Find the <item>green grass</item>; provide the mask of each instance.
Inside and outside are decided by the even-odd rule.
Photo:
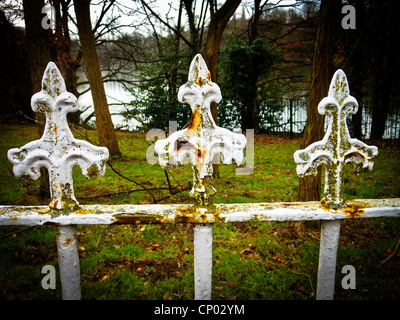
[[[126,226],[78,226],[82,295],[84,299],[194,299],[193,251],[193,229],[191,225],[130,225]],[[319,246],[319,228],[315,224],[307,227],[299,234],[290,223],[251,223],[214,224],[212,299],[315,299]],[[399,253],[379,268],[375,267],[391,253],[400,237],[400,219],[365,219],[344,221],[342,225],[336,276],[335,299],[400,299],[400,262]],[[214,203],[297,201],[298,181],[293,154],[299,147],[299,141],[272,137],[268,140],[256,136],[254,172],[250,175],[235,175],[235,166],[220,166],[220,178],[212,181],[218,193]],[[41,268],[48,264],[54,265],[58,272],[57,251],[55,242],[56,227],[0,227],[0,299],[61,299],[61,286],[58,277],[56,290],[43,290]],[[87,180],[82,176],[79,168],[74,168],[74,181],[75,195],[80,203],[130,204],[151,203],[155,197],[161,203],[191,203],[188,193],[192,177],[191,167],[187,166],[170,170],[169,177],[171,184],[187,190],[171,195],[168,190],[151,190],[153,197],[147,191],[131,192],[142,187],[121,177],[108,166],[104,177]],[[380,148],[373,170],[370,174],[352,175],[351,166],[346,167],[344,194],[345,199],[400,197],[400,150]],[[41,205],[37,195],[39,181],[19,181],[12,175],[12,168],[6,157],[7,150],[39,138],[35,125],[2,125],[4,139],[0,140],[0,204]],[[152,166],[146,162],[146,152],[150,144],[141,133],[116,132],[124,156],[112,160],[112,166],[122,175],[146,188],[167,188],[165,172],[157,165]],[[341,289],[341,268],[349,263],[356,268],[356,290]],[[97,143],[96,131],[73,130],[75,137]]]

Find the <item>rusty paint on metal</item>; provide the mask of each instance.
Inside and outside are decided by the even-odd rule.
[[[222,98],[219,86],[211,81],[211,76],[203,57],[199,54],[194,57],[190,66],[187,83],[181,86],[178,93],[178,101],[189,104],[192,112],[191,118],[187,128],[173,133],[168,138],[157,140],[154,149],[158,156],[160,165],[165,168],[185,165],[188,161],[192,164],[193,176],[193,187],[189,195],[193,198],[195,206],[208,208],[213,205],[213,200],[216,190],[211,184],[213,171],[212,162],[217,155],[221,155],[222,164],[228,164],[235,163],[239,166],[243,159],[243,150],[246,144],[246,139],[244,135],[235,133],[217,126],[211,114],[210,106],[212,102],[218,103]],[[187,220],[186,215],[179,219]],[[196,215],[196,220],[200,219]]]
[[[306,148],[295,152],[294,159],[297,164],[297,172],[300,177],[307,175],[317,175],[319,165],[325,165],[325,182],[324,199],[320,202],[323,207],[334,209],[333,216],[344,215],[345,218],[361,218],[365,212],[362,205],[357,205],[346,203],[342,196],[344,166],[349,163],[353,164],[354,173],[367,172],[372,170],[373,164],[372,160],[378,153],[377,147],[367,145],[359,140],[350,138],[346,120],[349,114],[355,114],[358,109],[358,102],[350,93],[347,79],[345,73],[339,69],[335,73],[330,84],[328,96],[321,100],[318,106],[318,113],[329,116],[329,122],[327,130],[323,139],[312,144]],[[340,221],[330,221],[321,221],[321,232],[318,277],[317,299],[333,299],[335,282],[336,256],[340,231]]]
[[[367,172],[372,170],[373,164],[372,160],[378,153],[377,147],[373,146],[369,146],[359,140],[350,138],[350,136],[346,121],[348,115],[357,113],[358,107],[358,101],[352,96],[351,96],[346,76],[343,71],[339,69],[334,75],[331,82],[328,95],[318,104],[318,113],[329,116],[329,124],[324,138],[320,141],[314,143],[302,150],[295,151],[294,159],[297,164],[297,172],[300,177],[308,175],[317,175],[319,165],[325,165],[325,198],[323,203],[328,206],[335,209],[340,208],[344,203],[342,196],[343,178],[344,166],[349,163],[353,164],[353,168],[355,173]]]
[[[188,126],[188,130],[192,130],[196,131],[198,129],[202,122],[202,116],[200,112],[200,106],[196,106],[196,107],[190,118]]]
[[[104,175],[106,162],[109,155],[107,148],[95,146],[85,141],[75,139],[68,125],[67,118],[68,113],[78,111],[77,98],[72,94],[66,91],[65,83],[60,72],[55,64],[50,62],[47,66],[42,79],[42,90],[32,96],[31,104],[33,111],[46,113],[46,123],[42,137],[38,140],[32,141],[20,148],[16,148],[8,150],[8,159],[13,165],[13,172],[17,178],[27,177],[37,180],[40,176],[40,168],[45,167],[49,173],[51,200],[49,207],[59,212],[53,211],[54,216],[68,214],[76,210],[79,204],[74,195],[72,172],[73,166],[81,166],[82,174],[88,179],[94,175],[100,176]]]
[[[65,246],[69,246],[73,241],[73,239],[69,237],[66,237],[65,240],[64,244]]]
[[[345,205],[340,210],[346,214],[348,218],[356,219],[361,217],[364,212],[365,214],[365,212],[364,208],[367,207],[367,204],[360,201],[356,203],[350,201],[346,201]]]
[[[76,226],[65,225],[57,227],[57,248],[59,265],[60,269],[59,271],[62,287],[63,300],[77,300],[81,299],[80,274],[78,247],[76,239]]]
[[[267,221],[331,220],[336,220],[360,218],[389,217],[400,217],[400,198],[387,199],[351,200],[346,201],[343,207],[338,209],[329,208],[317,201],[308,202],[258,203],[214,204],[208,208],[197,208],[191,204],[139,205],[81,205],[78,210],[72,212],[68,215],[53,215],[59,210],[53,210],[45,206],[31,206],[27,207],[17,206],[0,206],[0,225],[34,225],[53,224],[57,225],[74,224],[81,224],[85,225],[98,224],[108,225],[113,224],[174,224],[191,223],[195,224],[202,223],[225,223]]]

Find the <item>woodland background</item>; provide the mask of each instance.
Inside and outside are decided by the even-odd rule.
[[[0,121],[3,137],[0,141],[0,204],[38,205],[50,202],[45,170],[40,181],[16,179],[6,155],[8,150],[39,138],[43,129],[44,119],[38,114],[33,114],[30,105],[31,96],[40,90],[43,71],[49,61],[55,61],[64,76],[68,90],[78,97],[90,90],[93,97],[92,109],[82,106],[81,113],[68,115],[74,137],[109,147],[111,155],[104,177],[87,180],[74,168],[75,195],[81,204],[100,204],[190,203],[191,167],[166,170],[146,162],[145,155],[153,141],[146,141],[146,131],[156,128],[168,131],[170,121],[177,121],[180,130],[190,117],[189,107],[177,102],[177,89],[186,82],[190,61],[198,51],[203,55],[215,81],[220,85],[223,99],[218,106],[213,106],[213,115],[221,127],[255,129],[254,170],[251,175],[235,176],[235,166],[220,166],[213,183],[217,191],[215,203],[224,203],[320,200],[323,195],[323,170],[317,178],[298,179],[292,155],[295,151],[321,139],[324,133],[324,119],[316,112],[319,101],[326,96],[332,75],[337,68],[342,68],[348,77],[351,93],[359,102],[359,112],[348,121],[352,136],[379,146],[373,172],[356,176],[346,167],[343,192],[344,199],[358,199],[400,197],[400,165],[399,134],[391,140],[382,139],[388,117],[396,115],[399,104],[399,56],[396,50],[400,32],[398,15],[400,2],[387,0],[321,1],[180,0],[165,2],[146,0],[54,0],[48,2],[55,8],[56,24],[54,31],[42,28],[44,0],[8,1],[0,2],[0,93],[2,98]],[[82,294],[85,299],[193,299],[193,228],[189,225],[133,225],[129,226],[78,226]],[[216,224],[214,230],[212,299],[315,299],[320,229],[315,225],[297,226],[287,223],[242,223],[236,224]],[[342,222],[338,257],[335,299],[399,299],[399,219],[355,219]],[[40,285],[42,265],[58,265],[54,227],[0,227],[0,299],[61,299],[59,278],[56,290],[43,290]],[[285,100],[305,99],[307,106],[304,131],[290,138],[280,135],[271,135],[267,125],[279,125],[279,115]],[[107,100],[103,84],[115,83],[123,87],[130,100],[117,102],[127,119],[136,119],[136,131],[120,130],[111,120],[111,105]],[[357,290],[341,289],[341,266],[353,264],[357,272]],[[356,29],[343,29],[341,9],[346,3],[354,6],[356,13]],[[362,109],[371,116],[370,137],[362,136]]]

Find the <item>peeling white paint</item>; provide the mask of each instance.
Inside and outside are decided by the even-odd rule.
[[[67,91],[63,77],[55,64],[51,61],[47,66],[42,79],[42,90],[32,96],[31,103],[33,111],[45,113],[46,117],[46,123],[42,137],[38,140],[30,142],[22,147],[9,150],[7,155],[9,160],[13,165],[13,172],[17,178],[27,177],[37,180],[40,176],[40,167],[46,167],[49,174],[51,201],[47,209],[50,214],[50,220],[39,212],[38,220],[28,215],[24,220],[27,225],[43,224],[50,221],[56,216],[69,213],[78,208],[78,202],[74,195],[72,172],[73,166],[80,166],[83,175],[87,178],[94,175],[103,176],[109,155],[108,148],[95,146],[85,141],[74,139],[67,122],[67,113],[78,111],[77,98]],[[69,224],[74,224],[72,218],[62,226],[58,227],[57,245],[63,296],[64,300],[81,299],[80,286],[80,275],[78,251],[75,236],[75,227]],[[22,217],[14,215],[9,219],[20,222]]]
[[[373,164],[372,160],[378,153],[378,148],[374,146],[369,146],[359,140],[350,138],[349,132],[347,126],[346,119],[349,114],[355,114],[358,109],[358,102],[350,93],[348,82],[345,73],[340,69],[335,72],[330,85],[328,96],[321,101],[318,106],[318,112],[322,115],[326,114],[329,118],[329,122],[327,130],[323,139],[312,144],[303,150],[299,150],[294,153],[294,159],[297,164],[297,174],[301,177],[307,175],[316,175],[318,167],[322,164],[326,166],[325,189],[325,197],[324,201],[328,207],[339,208],[343,203],[342,193],[343,177],[343,171],[345,164],[352,163],[354,167],[354,172],[358,173],[372,170]]]
[[[81,300],[80,274],[80,270],[78,249],[76,237],[76,227],[71,225],[66,226],[59,226],[57,229],[57,247],[60,272],[60,276],[62,287],[62,292],[63,300]]]
[[[217,155],[221,155],[221,160],[223,164],[233,164],[240,165],[243,159],[243,150],[246,144],[246,139],[244,135],[235,133],[223,128],[217,126],[211,114],[210,105],[213,102],[218,103],[222,98],[219,86],[215,83],[211,81],[211,75],[202,56],[199,54],[192,60],[189,72],[188,82],[180,87],[178,94],[178,101],[189,104],[192,111],[192,115],[188,128],[175,132],[165,139],[158,140],[155,144],[155,151],[158,155],[160,164],[163,168],[181,166],[189,162],[192,164],[193,172],[193,187],[190,194],[198,205],[206,206],[212,204],[212,200],[216,191],[211,184],[213,169],[212,165],[215,160]]]
[[[51,198],[50,207],[56,209],[71,209],[79,204],[74,195],[72,175],[72,168],[77,165],[81,167],[83,175],[88,178],[93,175],[102,176],[105,171],[105,164],[109,156],[108,148],[95,146],[85,141],[74,138],[67,123],[67,113],[78,111],[77,98],[67,91],[63,77],[55,64],[51,61],[45,70],[42,81],[42,90],[33,96],[31,102],[33,111],[45,113],[46,117],[46,123],[42,137],[38,140],[33,141],[20,148],[15,148],[8,151],[8,159],[13,165],[13,172],[17,178],[27,177],[37,180],[40,176],[40,167],[46,167],[49,173],[49,179]]]
[[[194,226],[194,267],[195,289],[195,300],[211,300],[212,274],[212,254],[213,232],[213,224],[198,224]]]
[[[170,224],[184,223],[205,224],[218,222],[225,223],[261,221],[301,221],[354,219],[388,217],[400,217],[400,197],[390,199],[381,199],[355,200],[347,201],[343,207],[335,210],[326,207],[317,201],[309,202],[240,203],[236,204],[215,204],[212,209],[200,208],[196,209],[193,205],[181,204],[113,205],[81,205],[80,209],[67,215],[53,216],[48,206],[0,206],[0,225],[29,226],[50,224],[63,225],[94,225],[99,224],[103,225],[118,224],[172,223]]]
[[[325,165],[325,186],[323,203],[328,207],[339,210],[344,204],[342,194],[344,165],[352,162],[355,173],[371,171],[373,167],[372,159],[378,154],[378,148],[374,146],[369,146],[359,140],[350,138],[346,121],[348,114],[355,114],[358,109],[358,102],[350,93],[348,82],[345,73],[339,69],[335,73],[331,81],[328,95],[318,104],[318,113],[329,116],[329,122],[327,130],[323,139],[312,144],[303,150],[299,150],[294,153],[294,159],[297,164],[297,174],[301,177],[308,175],[316,175],[321,164]],[[340,232],[340,221],[322,221],[321,226],[320,255],[319,264],[317,299],[333,299],[337,249]]]
[[[321,225],[320,245],[318,273],[317,300],[333,300],[334,296],[336,265],[338,244],[340,233],[340,220],[335,220],[331,221],[324,221]]]

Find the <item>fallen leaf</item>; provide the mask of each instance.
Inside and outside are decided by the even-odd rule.
[[[244,253],[248,253],[252,252],[252,249],[250,248],[247,248],[243,249],[240,253],[240,254]]]
[[[167,293],[163,295],[163,300],[172,300],[172,298],[169,292],[167,292]]]
[[[277,256],[273,256],[275,257],[271,258],[281,263],[285,262],[284,261],[281,257]]]

